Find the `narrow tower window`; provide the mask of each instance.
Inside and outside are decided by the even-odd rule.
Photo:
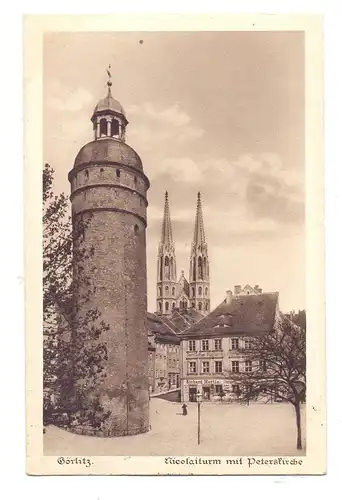
[[[159,312],[162,312],[162,306],[161,302],[158,303],[159,307]]]
[[[175,303],[174,301],[172,304],[172,309],[174,309],[176,304]]]
[[[160,260],[160,281],[162,281],[163,277],[163,258],[161,255]]]
[[[137,234],[139,233],[139,227],[136,223],[134,226],[134,233]]]
[[[158,293],[160,297],[162,293],[162,291],[161,287],[158,287]]]
[[[208,294],[208,289],[206,286],[205,291],[205,296],[209,295]]]
[[[116,169],[116,175],[117,179],[120,179],[120,174],[121,176],[120,169]]]
[[[198,293],[201,297],[202,293],[202,287],[199,287],[198,289]]]
[[[167,285],[165,288],[165,293],[167,297],[169,294],[169,288]]]
[[[198,269],[199,279],[203,280],[203,261],[201,256],[199,256],[198,259]]]
[[[203,310],[202,309],[202,304],[200,301],[198,305],[199,311]]]
[[[193,261],[193,281],[196,281],[196,259],[194,256]]]
[[[174,297],[175,293],[175,287],[172,287],[172,294]]]
[[[87,170],[85,170],[85,181],[87,182],[89,178],[89,171]]]
[[[166,256],[165,259],[165,279],[170,279],[170,261],[168,256]]]
[[[111,125],[111,136],[118,136],[119,134],[119,122],[117,120],[113,119],[112,118]]]
[[[100,137],[103,137],[107,136],[107,120],[104,118],[103,117],[100,121]]]
[[[196,288],[192,287],[192,297],[196,296],[195,295],[195,289]]]
[[[168,311],[169,309],[169,302],[166,302],[165,305],[165,310]]]

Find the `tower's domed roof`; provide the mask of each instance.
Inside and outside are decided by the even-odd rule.
[[[104,138],[90,142],[81,148],[75,159],[74,168],[76,168],[86,163],[107,162],[111,162],[120,164],[143,170],[142,162],[139,156],[132,148],[122,141],[111,138]]]
[[[121,114],[122,115],[126,117],[125,111],[120,103],[120,102],[115,99],[109,94],[107,96],[99,101],[94,110],[94,114],[96,113],[110,111]]]

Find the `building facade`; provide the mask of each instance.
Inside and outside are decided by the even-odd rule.
[[[204,401],[208,401],[222,398],[227,399],[233,398],[244,390],[239,384],[237,374],[252,371],[251,361],[245,359],[250,343],[251,337],[273,331],[279,314],[278,301],[278,293],[264,293],[258,288],[248,286],[244,288],[235,288],[237,295],[227,292],[227,297],[221,304],[206,317],[179,334],[181,338],[181,393],[182,401],[196,401],[196,394],[199,390]],[[245,290],[246,294],[240,293]]]
[[[150,394],[154,394],[168,391],[174,389],[180,388],[180,339],[168,324],[164,323],[164,318],[152,313],[148,313],[149,358],[149,364],[148,368],[149,376],[149,388]]]
[[[74,242],[75,256],[85,251],[89,257],[80,261],[74,257],[76,318],[85,318],[90,309],[100,311],[102,321],[110,328],[101,334],[100,340],[107,346],[107,358],[103,362],[105,376],[94,390],[88,392],[89,406],[96,397],[105,411],[110,413],[100,430],[91,433],[103,436],[136,434],[149,430],[148,360],[146,248],[146,224],[147,192],[150,182],[144,173],[141,158],[125,141],[125,133],[128,122],[124,109],[111,93],[112,82],[109,78],[106,97],[98,102],[91,117],[94,139],[81,148],[69,173],[71,188],[72,220],[74,229],[83,223],[84,231]],[[80,339],[80,332],[73,331],[73,341],[76,346]],[[87,302],[81,299],[89,294]],[[82,433],[88,433],[86,428]]]
[[[170,316],[174,310],[178,310],[181,314],[189,309],[194,309],[204,315],[208,314],[210,310],[210,282],[208,248],[205,238],[202,205],[200,192],[198,193],[196,210],[194,231],[191,249],[189,268],[189,281],[185,277],[183,270],[178,280],[177,276],[176,255],[175,244],[173,239],[169,199],[166,191],[161,236],[158,250],[157,273],[157,307],[156,311],[158,315]]]

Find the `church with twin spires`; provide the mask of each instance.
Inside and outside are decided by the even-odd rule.
[[[205,238],[201,194],[197,194],[197,204],[193,237],[191,248],[189,266],[189,279],[187,280],[182,269],[179,280],[177,276],[176,255],[175,243],[173,239],[169,199],[167,191],[165,197],[164,211],[161,235],[158,252],[156,313],[165,317],[173,316],[177,312],[182,315],[186,315],[190,313],[196,313],[197,317],[208,314],[210,310],[210,283],[208,250]]]

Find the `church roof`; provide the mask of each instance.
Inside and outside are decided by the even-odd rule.
[[[155,340],[160,343],[170,343],[179,344],[180,340],[173,329],[164,321],[164,319],[157,315],[152,313],[147,313],[147,321],[148,329],[149,333],[155,335]]]
[[[83,146],[77,155],[74,164],[74,168],[85,164],[101,162],[106,162],[124,165],[143,170],[142,162],[139,156],[132,148],[122,141],[111,138],[103,138],[103,139],[90,142]]]
[[[193,324],[203,318],[203,314],[193,308],[184,310],[174,309],[172,312],[171,316],[163,317],[163,321],[169,325],[177,334],[182,332],[187,329]]]
[[[229,303],[225,301],[220,304],[217,308],[208,315],[182,332],[181,336],[185,338],[205,334],[209,336],[213,336],[218,334],[243,334],[252,335],[271,332],[274,327],[275,318],[278,302],[278,292],[273,293],[264,293],[257,295],[246,295],[233,297]]]

